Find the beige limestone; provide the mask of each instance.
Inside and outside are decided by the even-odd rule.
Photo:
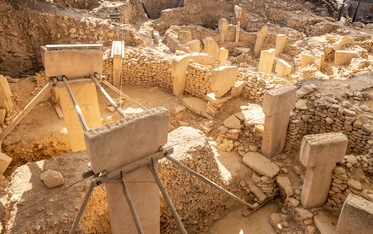
[[[335,52],[335,62],[334,60],[335,65],[346,65],[350,64],[350,63],[353,58],[358,56],[358,52],[354,51],[349,51],[339,50]]]
[[[243,11],[241,7],[237,5],[235,5],[234,8],[234,13],[236,20],[239,20],[240,19],[242,15],[242,11]]]
[[[200,52],[201,50],[201,42],[197,39],[195,40],[193,40],[185,44],[185,46],[187,46],[194,52]]]
[[[371,234],[373,229],[373,203],[361,197],[352,194],[348,194],[343,206],[338,222],[337,226],[337,230],[339,234]]]
[[[207,102],[201,99],[194,97],[187,97],[189,98],[184,98],[182,99],[182,103],[190,110],[197,114],[205,117],[209,119],[213,119],[213,117],[209,114],[206,112],[207,106]]]
[[[0,175],[2,175],[9,165],[12,160],[12,158],[5,154],[0,152]]]
[[[63,184],[64,183],[64,179],[61,173],[58,171],[53,170],[49,169],[41,174],[40,177],[40,178],[48,188],[54,188],[59,186]]]
[[[332,173],[337,162],[342,162],[347,148],[348,140],[346,136],[342,133],[325,133],[321,134],[316,134],[304,136],[302,142],[300,154],[300,160],[307,169],[301,195],[301,203],[306,209],[320,206],[324,204],[327,198],[332,179]]]
[[[267,36],[268,30],[268,26],[265,26],[261,28],[261,29],[257,34],[257,36],[254,51],[254,55],[255,57],[259,57],[261,53],[263,46],[265,37]]]
[[[236,45],[238,45],[239,41],[239,36],[241,28],[240,27],[240,21],[238,21],[236,27],[235,42]]]
[[[250,48],[239,47],[235,47],[234,49],[234,53],[249,53],[250,49]]]
[[[285,112],[289,112],[291,110],[295,108],[296,98],[296,87],[292,84],[286,84],[277,87],[271,90],[269,90],[264,94],[263,107],[263,111],[267,116],[271,116]]]
[[[300,62],[301,68],[306,67],[308,65],[315,63],[316,59],[314,56],[308,55],[307,54],[303,54],[300,60]]]
[[[314,217],[314,221],[316,226],[320,232],[320,234],[338,234],[337,230],[336,229],[334,220],[329,215],[322,211],[319,211]]]
[[[208,37],[202,40],[202,41],[204,45],[204,53],[206,53],[210,55],[216,60],[217,54],[218,49],[219,51],[219,47],[212,37]]]
[[[291,65],[289,65],[286,61],[282,59],[278,59],[277,62],[275,70],[278,77],[282,77],[290,75],[292,69]]]
[[[242,93],[244,85],[244,81],[236,81],[234,86],[232,87],[231,91],[231,95],[233,98],[236,97],[240,96]]]
[[[85,141],[87,146],[87,152],[91,162],[92,169],[97,173],[105,170],[110,171],[135,161],[150,154],[155,153],[159,146],[163,146],[167,141],[167,136],[169,115],[167,110],[164,108],[155,108],[150,110],[134,114],[135,115],[128,116],[120,120],[95,129],[91,129],[84,134]],[[139,147],[139,145],[144,145],[143,147]]]
[[[270,178],[272,178],[277,175],[280,169],[277,165],[273,163],[268,159],[259,153],[257,152],[249,152],[245,154],[243,158],[243,162],[248,166],[260,174],[266,176]]]
[[[226,66],[227,61],[229,52],[228,50],[224,48],[220,48],[218,51],[218,58],[219,66]]]
[[[279,56],[283,51],[286,43],[287,37],[285,34],[277,34],[276,37],[276,48],[275,46],[276,52],[276,56]]]
[[[338,41],[334,43],[333,48],[334,51],[341,50],[344,45],[346,45],[354,43],[354,38],[350,38],[349,36],[345,36]]]
[[[94,128],[102,126],[100,112],[95,84],[93,83],[87,83],[89,84],[71,85],[70,87],[79,106],[81,110],[87,124],[89,128]],[[71,101],[68,93],[65,87],[59,88],[59,92],[61,103],[61,108],[63,112],[65,124],[67,129],[70,141],[71,146],[73,151],[85,150],[86,148],[84,140],[84,132],[82,128],[77,115],[74,107]]]
[[[51,50],[51,51],[41,48],[41,51],[43,59],[43,64],[45,69],[45,73],[47,77],[56,76],[60,76],[65,75],[69,79],[82,78],[85,76],[93,74],[96,72],[102,75],[103,59],[103,53],[98,50],[89,49],[85,50],[78,50],[74,49],[68,50]]]
[[[188,66],[190,57],[188,56],[190,55],[184,55],[182,56],[176,56],[173,60],[171,64],[171,73],[173,77],[174,81],[173,82],[173,94],[178,97],[184,93],[186,81],[186,73]]]
[[[221,97],[230,90],[231,87],[233,87],[237,78],[238,67],[234,66],[221,66],[212,70],[211,81],[211,88],[217,98]]]
[[[261,151],[262,154],[268,157],[272,157],[282,153],[285,146],[285,141],[290,115],[290,111],[281,113],[270,116],[265,116],[264,128],[262,144]]]
[[[212,65],[214,62],[215,61],[213,57],[206,53],[193,53],[189,54],[189,59],[191,59],[196,63],[207,66],[208,65]]]
[[[224,18],[220,19],[219,18],[218,24],[219,34],[220,32],[221,38],[221,42],[224,42],[225,38],[226,29],[227,23],[228,21]]]
[[[182,44],[186,45],[185,44],[191,41],[192,37],[192,35],[190,31],[179,31],[178,38],[182,43]]]
[[[122,68],[122,42],[120,41],[113,41],[112,47],[113,61],[113,85],[117,87],[121,86],[120,85],[121,76]]]
[[[264,73],[271,74],[274,61],[275,55],[275,49],[271,49],[267,50],[262,50],[261,52],[260,59],[259,63],[258,72],[262,72]]]
[[[4,109],[9,112],[10,111],[12,111],[13,107],[13,103],[11,99],[12,93],[9,87],[9,84],[6,78],[1,75],[0,78],[0,108],[3,109]]]
[[[6,110],[4,109],[0,109],[0,125],[3,125],[4,123],[5,118],[6,114]]]

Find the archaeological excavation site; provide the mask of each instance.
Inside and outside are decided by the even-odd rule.
[[[156,234],[171,233],[236,234],[373,234],[373,0],[77,0],[0,0],[0,233],[75,233]]]

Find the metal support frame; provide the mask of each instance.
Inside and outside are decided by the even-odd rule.
[[[343,2],[339,13],[338,20],[339,21],[340,21],[344,10],[345,2],[347,0],[343,0]]]
[[[357,4],[353,18],[352,22],[355,22],[359,7],[361,2],[359,1]]]

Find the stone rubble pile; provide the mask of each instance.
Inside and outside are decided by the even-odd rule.
[[[373,124],[367,123],[366,119],[373,118],[370,108],[361,102],[371,100],[371,95],[367,92],[362,92],[356,91],[352,92],[348,91],[341,95],[327,96],[313,92],[318,88],[311,85],[304,85],[296,92],[299,99],[296,104],[296,108],[289,123],[285,150],[289,151],[294,148],[301,137],[305,134],[311,134],[331,132],[343,132],[349,139],[348,150],[355,153],[369,153],[373,156],[373,137],[371,133],[373,129]]]
[[[230,99],[231,99],[231,96],[229,95],[224,97],[218,98],[216,98],[214,93],[210,93],[206,95],[206,98],[208,101],[206,112],[211,115],[214,116],[219,113],[220,109],[224,104],[224,103]]]

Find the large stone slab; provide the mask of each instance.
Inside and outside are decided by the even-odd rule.
[[[206,53],[210,55],[215,59],[217,58],[217,52],[219,49],[219,47],[212,37],[208,37],[202,40],[202,41],[204,45],[204,53]]]
[[[87,124],[89,128],[94,128],[102,126],[100,112],[95,84],[93,83],[87,83],[89,84],[72,85],[70,87],[79,106]],[[71,101],[68,93],[65,87],[57,89],[59,93],[61,102],[61,108],[63,112],[65,124],[67,129],[70,142],[73,151],[85,150],[86,148],[84,138],[84,132],[82,128],[77,115],[74,107]]]
[[[269,159],[257,152],[249,152],[245,154],[243,158],[243,162],[248,166],[260,174],[271,178],[278,174],[279,170],[280,170],[278,166],[270,161]]]
[[[41,47],[41,54],[46,76],[60,76],[64,75],[68,78],[73,79],[78,78],[82,78],[85,76],[93,74],[96,72],[100,74],[102,73],[103,61],[103,54],[100,50],[94,49],[85,49],[81,50],[75,49],[51,50],[47,50],[45,47]]]
[[[359,196],[353,195],[354,194],[349,194],[346,199],[341,212],[338,222],[337,226],[337,230],[339,234],[371,234],[373,230],[373,203]]]
[[[276,49],[270,49],[268,50],[262,50],[261,52],[258,69],[258,72],[262,72],[264,73],[271,74],[274,61]]]
[[[336,229],[336,221],[333,220],[330,215],[329,215],[322,211],[319,211],[314,217],[314,221],[316,226],[320,232],[322,234],[338,234],[337,230]]]
[[[164,108],[156,108],[149,110],[126,117],[118,121],[106,125],[99,128],[91,129],[84,134],[88,154],[91,162],[91,166],[94,172],[98,173],[104,170],[110,171],[133,162],[151,154],[156,152],[159,147],[164,145],[167,141],[167,137],[169,121],[169,116],[168,111]]]
[[[0,175],[4,174],[3,173],[7,168],[12,160],[12,158],[3,153],[0,152]]]
[[[353,58],[358,56],[358,52],[356,51],[351,51],[339,50],[335,52],[335,65],[346,65],[350,64],[350,63]]]
[[[209,119],[213,119],[213,117],[206,112],[207,106],[207,102],[195,97],[187,97],[189,98],[184,98],[182,99],[182,103],[190,110],[197,114],[205,117]]]
[[[217,98],[221,97],[229,91],[231,87],[233,87],[237,78],[238,67],[234,66],[220,66],[220,67],[213,69],[211,77],[211,88]]]
[[[191,41],[192,37],[192,35],[190,31],[179,31],[178,38],[182,43],[183,44],[185,44]]]
[[[173,60],[171,64],[171,73],[173,77],[173,91],[174,95],[178,97],[179,96],[184,93],[186,81],[186,73],[189,62],[189,55],[183,55],[181,56],[176,56]]]
[[[187,46],[194,52],[200,52],[201,50],[201,42],[197,39],[195,40],[193,40],[185,44],[185,46]]]
[[[13,109],[13,104],[11,99],[12,93],[9,87],[9,85],[7,79],[1,75],[0,76],[0,109],[4,109],[9,112],[10,111]]]
[[[273,89],[267,91],[264,96],[263,105],[263,112],[268,116],[270,116],[278,114],[285,112],[289,112],[291,110],[295,108],[296,98],[296,88],[294,85],[290,84],[286,84],[277,87]]]

